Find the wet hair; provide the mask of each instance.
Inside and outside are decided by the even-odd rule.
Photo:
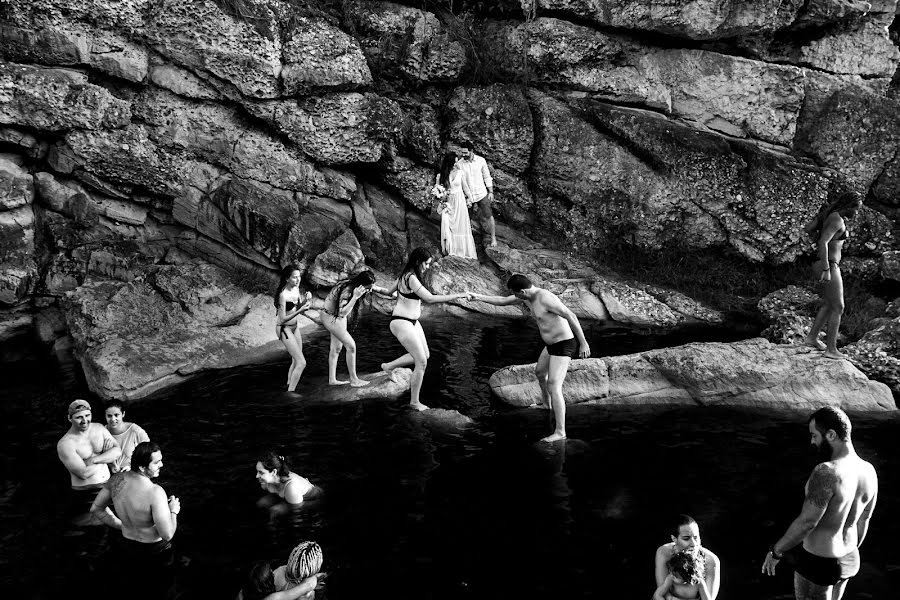
[[[856,191],[845,188],[841,188],[830,193],[831,198],[829,202],[821,208],[814,218],[803,229],[812,240],[818,240],[825,222],[829,215],[836,212],[842,213],[848,209],[855,209],[858,204],[863,200],[862,196]]]
[[[439,183],[445,188],[449,190],[450,185],[449,178],[450,173],[457,161],[457,155],[453,152],[447,152],[441,161]]]
[[[421,269],[422,265],[431,257],[431,253],[427,248],[421,247],[417,247],[411,252],[407,261],[401,272],[399,279],[412,291],[409,287],[409,278],[411,274],[415,274],[424,287],[423,275]]]
[[[697,524],[696,520],[692,517],[688,515],[684,514],[679,514],[673,522],[674,527],[672,528],[673,534],[677,538],[680,532],[680,528],[684,526],[689,526],[693,524]]]
[[[522,274],[515,274],[509,278],[506,285],[508,289],[514,292],[518,292],[533,286],[533,284],[529,278]]]
[[[366,287],[374,284],[376,280],[374,273],[370,270],[366,269],[353,277],[336,285],[332,293],[335,301],[334,312],[336,318],[342,308],[348,304],[353,294],[358,287]],[[348,316],[347,323],[347,329],[351,331],[355,330],[359,320],[361,299],[356,303]],[[346,301],[342,300],[346,294]]]
[[[106,401],[104,405],[104,412],[110,408],[114,407],[118,407],[123,414],[125,413],[125,409],[123,401],[116,399],[111,399]]]
[[[279,308],[279,302],[282,291],[285,289],[288,280],[294,271],[300,271],[299,267],[295,264],[292,263],[287,265],[281,270],[279,283],[274,295],[274,305]]]
[[[244,600],[261,600],[267,596],[276,592],[274,581],[274,574],[268,562],[264,561],[256,561],[251,566],[245,577],[242,587],[242,596]]]
[[[161,451],[158,444],[152,441],[146,441],[138,444],[134,449],[131,456],[131,467],[132,471],[139,472],[141,467],[148,468],[152,460],[152,453]]]
[[[268,450],[257,460],[262,464],[263,468],[270,471],[274,470],[280,479],[284,480],[290,476],[291,470],[291,466],[288,460],[283,456],[271,450]]]
[[[475,148],[471,141],[465,141],[460,144],[461,148],[469,150],[475,151]]]
[[[686,550],[674,552],[667,562],[668,571],[677,576],[686,584],[694,584],[698,583],[705,578],[705,557],[701,554],[695,554]]]
[[[824,436],[828,430],[834,430],[837,436],[840,440],[845,442],[850,440],[852,427],[850,420],[844,411],[839,408],[830,406],[826,406],[818,409],[808,418],[808,424],[815,421],[815,428]]]
[[[323,560],[323,555],[321,547],[315,542],[311,541],[304,541],[297,545],[292,551],[287,562],[284,575],[287,582],[293,585],[297,585],[303,580],[318,574],[322,566]]]

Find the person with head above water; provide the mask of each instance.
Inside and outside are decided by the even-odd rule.
[[[354,276],[335,285],[325,298],[322,309],[322,325],[329,331],[331,339],[328,361],[328,373],[329,385],[341,385],[349,382],[337,379],[337,364],[341,350],[346,348],[346,360],[351,386],[356,387],[366,386],[369,382],[358,377],[356,368],[357,348],[356,343],[350,332],[356,329],[359,319],[360,301],[371,292],[387,295],[389,290],[375,285],[376,277],[371,270],[366,269]]]
[[[156,443],[149,441],[138,444],[132,453],[130,470],[113,475],[97,496],[91,508],[91,513],[107,525],[122,532],[121,548],[118,554],[123,565],[140,566],[142,576],[140,585],[129,591],[131,597],[152,598],[162,598],[169,587],[172,578],[173,554],[171,541],[176,533],[181,506],[178,498],[174,496],[167,497],[163,488],[151,480],[158,477],[163,466],[163,456],[160,448]],[[110,509],[110,504],[115,509],[115,515]]]
[[[142,442],[149,441],[149,436],[139,425],[125,420],[124,404],[121,400],[113,399],[106,402],[105,409],[106,428],[112,435],[121,449],[121,455],[110,465],[113,473],[129,469],[131,456],[135,447]]]
[[[274,302],[277,310],[276,325],[276,336],[282,342],[292,358],[288,373],[287,384],[287,390],[294,392],[306,365],[306,361],[302,349],[302,337],[296,332],[297,326],[297,317],[310,307],[311,293],[301,294],[299,286],[301,279],[301,273],[297,265],[290,264],[282,269],[280,281],[276,291]]]
[[[829,406],[818,409],[808,419],[809,439],[821,462],[814,468],[805,486],[805,498],[800,512],[783,535],[769,548],[762,566],[762,573],[773,575],[780,560],[785,557],[794,569],[794,590],[797,600],[827,599],[840,600],[850,579],[858,572],[860,563],[859,549],[866,536],[878,496],[878,478],[873,465],[858,456],[851,442],[851,421],[841,409]]]
[[[713,552],[702,546],[697,522],[689,515],[680,515],[671,528],[671,542],[662,545],[657,549],[655,557],[655,577],[657,588],[654,598],[661,593],[666,600],[691,599],[713,600],[718,596],[720,585],[720,560]],[[684,567],[685,571],[679,574],[672,567]],[[667,591],[660,591],[665,587]],[[682,554],[689,556],[678,556]]]
[[[238,594],[236,600],[293,600],[314,598],[317,579],[314,575],[308,582],[280,591],[276,591],[274,573],[267,561],[256,561],[251,567],[245,579],[241,590]]]
[[[422,301],[428,304],[443,303],[466,298],[469,292],[440,295],[432,294],[423,283],[424,274],[430,267],[433,261],[431,254],[426,248],[418,247],[411,252],[407,262],[394,284],[385,291],[389,293],[399,292],[399,296],[391,317],[390,330],[407,352],[389,363],[381,363],[382,370],[389,373],[399,367],[414,365],[411,381],[411,393],[410,406],[417,410],[427,410],[428,406],[424,405],[420,399],[421,388],[430,353],[424,331],[419,321]]]
[[[541,398],[534,406],[553,410],[555,427],[551,435],[542,439],[546,442],[552,442],[566,438],[566,407],[562,389],[571,358],[586,358],[590,356],[590,349],[577,316],[561,302],[559,298],[551,292],[535,286],[525,275],[515,274],[507,281],[507,287],[512,295],[503,297],[473,294],[472,299],[499,306],[523,303],[529,307],[537,323],[541,337],[546,346],[541,353],[535,366],[535,374],[541,390]]]
[[[60,460],[70,473],[70,481],[73,489],[89,488],[98,486],[108,480],[110,476],[109,465],[121,457],[121,449],[109,431],[100,424],[92,423],[92,408],[86,400],[78,399],[70,403],[68,410],[69,429],[59,441],[57,445],[57,452]]]
[[[306,595],[300,596],[306,600],[315,599],[315,590],[323,574],[319,574],[324,560],[322,550],[316,542],[304,541],[297,545],[292,551],[286,564],[277,568],[274,573],[275,590],[282,591],[299,587]]]
[[[805,344],[819,350],[824,350],[824,357],[838,359],[845,356],[837,350],[838,334],[844,306],[844,290],[840,265],[843,247],[849,236],[847,221],[853,218],[862,206],[862,199],[855,194],[847,192],[820,212],[805,228],[806,232],[816,238],[816,259],[812,267],[814,277],[819,284],[822,304],[818,311],[813,324],[805,340]],[[827,323],[825,345],[819,339],[819,333]]]
[[[309,480],[291,471],[290,464],[284,456],[270,450],[263,454],[256,463],[256,478],[262,488],[268,492],[276,494],[290,504],[299,504],[306,500],[310,499],[311,494],[317,489]]]

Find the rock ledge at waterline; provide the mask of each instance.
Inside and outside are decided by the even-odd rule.
[[[567,404],[620,405],[678,405],[733,406],[805,410],[827,405],[838,406],[846,410],[897,410],[889,388],[882,383],[871,381],[847,360],[829,360],[808,347],[776,345],[760,338],[733,343],[696,343],[628,355],[572,361],[563,389]],[[534,364],[509,366],[494,373],[489,382],[493,391],[500,399],[514,406],[527,406],[539,399],[539,389],[533,375]]]

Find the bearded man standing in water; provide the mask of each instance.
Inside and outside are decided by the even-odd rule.
[[[873,465],[857,456],[851,441],[851,422],[840,408],[824,407],[813,413],[808,422],[812,445],[816,447],[821,462],[815,467],[806,484],[806,495],[801,512],[781,538],[770,547],[762,567],[763,574],[774,575],[777,564],[788,553],[788,562],[795,568],[794,587],[796,600],[840,600],[850,577],[857,574],[860,562],[858,549],[864,540],[877,499],[878,485],[877,475]]]

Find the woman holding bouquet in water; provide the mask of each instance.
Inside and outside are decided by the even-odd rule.
[[[471,229],[468,207],[471,196],[468,183],[463,172],[458,166],[458,159],[455,153],[447,152],[442,160],[440,172],[437,176],[435,186],[432,190],[432,194],[438,199],[441,215],[441,246],[444,254],[458,256],[465,258],[477,258],[476,248]]]

